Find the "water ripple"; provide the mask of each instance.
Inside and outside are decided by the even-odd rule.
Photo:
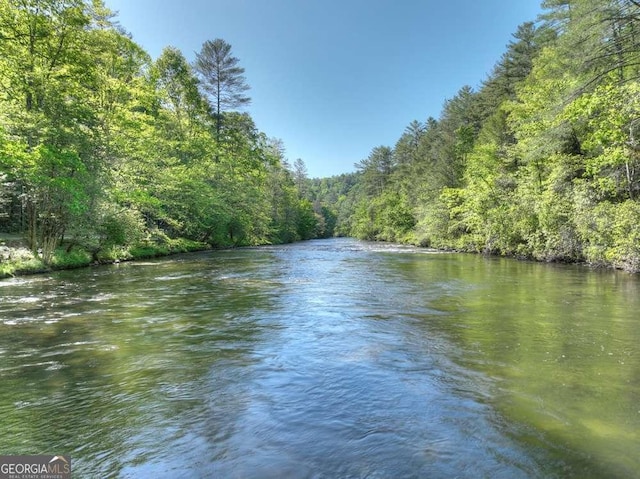
[[[581,283],[581,293],[554,299],[554,287],[541,296],[531,293],[561,281],[570,290],[575,277],[521,264],[437,253],[417,248],[340,239],[279,246],[219,251],[1,282],[0,325],[0,415],[3,427],[0,450],[9,453],[56,450],[71,453],[77,477],[229,477],[292,478],[485,477],[500,478],[633,476],[640,468],[633,454],[640,419],[633,373],[637,332],[624,309],[638,307],[634,286],[625,283],[618,296],[598,296],[604,288]],[[594,312],[610,314],[606,323],[591,320]],[[600,406],[596,417],[587,408],[591,401]],[[564,305],[564,319],[552,306]],[[516,280],[507,272],[518,268]],[[609,301],[610,309],[597,309]]]

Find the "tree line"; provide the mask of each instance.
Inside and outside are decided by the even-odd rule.
[[[445,103],[439,117],[410,123],[394,145],[375,147],[367,158],[358,163],[356,174],[314,181],[314,201],[325,202],[338,216],[337,233],[371,240],[400,241],[432,247],[506,255],[549,261],[582,261],[640,272],[640,2],[632,0],[544,0],[543,13],[536,21],[520,25],[496,66],[476,90],[466,85]]]
[[[282,141],[267,137],[241,108],[250,102],[244,70],[224,39],[207,40],[191,64],[177,48],[167,47],[155,61],[130,38],[101,0],[0,0],[0,231],[24,235],[29,247],[45,265],[55,264],[62,256],[77,253],[85,261],[118,259],[141,254],[213,246],[256,245],[338,235],[553,261],[584,261],[640,272],[640,2],[633,0],[545,0],[540,18],[520,25],[490,74],[476,89],[464,85],[444,106],[438,118],[410,122],[393,146],[378,146],[356,166],[356,172],[329,178],[308,180],[303,160],[288,164]]]
[[[285,160],[283,144],[259,131],[249,115],[238,110],[250,101],[244,70],[224,39],[206,40],[192,64],[177,48],[167,47],[156,61],[130,38],[101,0],[1,0],[0,13],[0,231],[24,235],[29,247],[45,265],[53,265],[62,254],[77,251],[93,260],[118,259],[137,252],[218,246],[245,245],[288,242],[323,235],[323,217],[298,190],[294,169]]]

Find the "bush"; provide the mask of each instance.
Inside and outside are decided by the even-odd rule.
[[[59,269],[80,267],[89,265],[92,260],[92,255],[87,250],[79,248],[75,248],[70,251],[67,251],[62,248],[58,248],[53,256],[52,267]]]
[[[585,245],[584,251],[587,262],[597,265],[610,265],[631,272],[640,272],[640,204],[633,200],[627,200],[621,203],[603,201],[594,205],[587,199],[583,198],[579,203],[578,214],[576,219],[578,232]]]
[[[104,210],[100,221],[96,229],[99,236],[101,245],[110,246],[124,246],[136,243],[143,238],[145,231],[144,221],[140,212],[134,209],[123,208],[112,205],[108,205]]]

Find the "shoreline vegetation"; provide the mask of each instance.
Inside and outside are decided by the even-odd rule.
[[[489,75],[476,87],[462,86],[454,97],[445,101],[439,116],[410,122],[393,146],[378,145],[347,174],[310,180],[302,158],[290,163],[283,142],[259,130],[248,113],[239,111],[250,102],[244,70],[224,39],[206,40],[192,63],[176,48],[168,46],[155,60],[131,38],[102,0],[40,0],[33,2],[9,0],[0,3],[0,85],[8,86],[0,97],[0,233],[25,238],[22,248],[1,247],[0,275],[117,261],[200,249],[277,244],[336,236],[558,263],[582,263],[640,274],[640,34],[640,2],[633,0],[579,0],[543,1],[540,18],[519,26]]]
[[[435,248],[561,263],[582,263],[640,273],[640,35],[640,2],[633,0],[565,0],[542,2],[543,12],[536,21],[519,25],[503,55],[478,87],[463,86],[454,97],[446,101],[438,117],[410,123],[392,146],[378,145],[357,166],[355,175],[317,181],[313,186],[320,199],[337,206],[339,234],[364,239],[415,244]]]
[[[28,249],[25,241],[13,237],[7,238],[0,234],[0,280],[12,277],[48,273],[59,270],[64,270],[119,263],[127,261],[131,261],[168,256],[176,254],[211,250],[215,249],[210,245],[182,238],[176,239],[167,239],[162,242],[148,241],[129,246],[114,247],[101,250],[92,250],[82,245],[74,243],[63,244],[56,249],[49,264],[45,264],[39,257]]]
[[[0,2],[0,84],[4,86],[0,101],[0,234],[25,241],[16,248],[1,246],[0,274],[7,275],[148,257],[203,249],[286,243],[309,238],[331,236],[331,211],[308,200],[302,192],[307,172],[302,159],[289,164],[282,141],[259,130],[248,113],[239,110],[250,103],[244,71],[228,43],[222,39],[206,40],[191,64],[177,47],[166,47],[157,59],[152,59],[115,20],[115,15],[102,0],[39,0],[35,3],[11,0]]]
[[[56,251],[53,256],[52,262],[48,265],[27,249],[25,241],[15,237],[0,234],[0,280],[15,277],[50,273],[54,271],[66,270],[114,264],[145,259],[166,257],[177,254],[211,251],[226,248],[217,248],[207,244],[181,238],[175,239],[167,239],[162,243],[148,241],[127,247],[112,248],[96,252],[75,243],[61,246]],[[592,264],[581,261],[545,261],[549,263],[583,264],[593,269],[600,269],[625,270],[606,264]],[[479,254],[499,257],[495,254],[449,248],[434,249],[440,252]],[[532,260],[532,258],[509,256],[513,260]],[[427,247],[406,242],[398,244],[405,244],[419,248]],[[257,246],[268,246],[265,244]]]

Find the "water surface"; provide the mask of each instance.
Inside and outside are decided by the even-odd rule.
[[[623,273],[456,254],[338,239],[272,247],[212,252],[0,281],[0,454],[71,454],[75,477],[374,478],[402,477],[459,478],[640,477],[640,323],[640,280]]]

